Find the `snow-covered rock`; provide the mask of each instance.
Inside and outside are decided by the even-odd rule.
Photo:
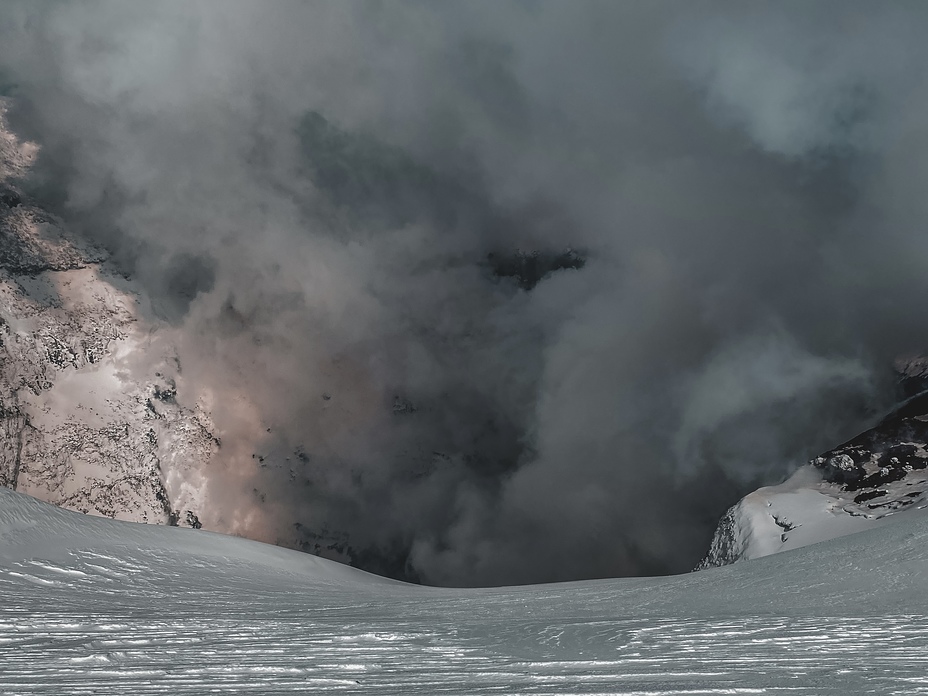
[[[928,506],[928,392],[909,399],[873,428],[814,459],[782,484],[762,488],[746,496],[728,511],[719,524],[707,555],[696,568],[701,569],[768,555],[864,530],[884,523],[888,517]]]
[[[179,366],[169,344],[152,339],[158,326],[140,318],[137,296],[130,282],[109,268],[105,252],[70,232],[61,220],[37,207],[16,185],[26,173],[38,150],[34,145],[18,141],[2,122],[6,104],[0,103],[0,484],[70,509],[133,521],[200,526],[197,511],[202,502],[203,485],[197,474],[219,445],[210,432],[207,414],[180,407],[174,397]]]

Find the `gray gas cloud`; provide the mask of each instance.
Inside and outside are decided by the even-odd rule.
[[[30,1],[0,7],[0,81],[15,99],[12,124],[43,147],[29,190],[110,251],[146,293],[154,321],[167,323],[184,369],[178,400],[207,397],[224,445],[209,475],[212,501],[229,516],[262,505],[270,539],[307,546],[341,539],[356,565],[440,585],[524,582],[683,571],[700,559],[720,513],[757,484],[776,482],[802,461],[854,434],[894,398],[892,360],[928,347],[923,305],[928,287],[926,140],[928,8],[922,3],[822,2],[735,3],[483,2]]]

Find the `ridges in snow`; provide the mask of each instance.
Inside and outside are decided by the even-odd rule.
[[[67,512],[10,491],[0,490],[0,691],[28,695],[99,693],[199,694],[214,690],[227,693],[528,694],[905,694],[928,693],[924,656],[928,646],[928,514],[913,511],[904,525],[889,520],[882,528],[750,562],[675,577],[626,579],[478,590],[437,589],[397,583],[305,554],[216,534],[119,522]]]

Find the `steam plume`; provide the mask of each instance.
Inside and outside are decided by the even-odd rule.
[[[184,376],[177,399],[207,399],[224,446],[210,482],[213,526],[235,529],[234,519],[261,519],[249,533],[293,544],[340,537],[362,567],[435,583],[481,584],[682,571],[698,561],[719,515],[741,495],[859,430],[893,395],[889,367],[895,357],[927,346],[923,304],[928,283],[926,219],[926,9],[922,3],[722,3],[502,2],[440,3],[196,1],[145,3],[27,1],[0,8],[0,69],[16,104],[14,125],[43,148],[30,191],[110,251],[146,291],[154,321],[177,343]]]

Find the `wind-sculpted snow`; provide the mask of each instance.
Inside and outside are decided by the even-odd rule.
[[[52,507],[11,491],[0,490],[0,691],[4,694],[202,694],[206,693],[483,694],[928,694],[928,672],[923,659],[928,649],[928,516],[913,510],[904,522],[760,560],[681,576],[470,590],[428,588],[397,583],[305,554],[195,530],[151,527],[90,517]]]

